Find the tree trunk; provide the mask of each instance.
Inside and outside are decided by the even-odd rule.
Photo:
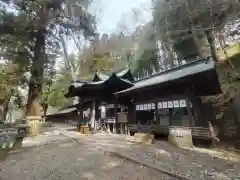
[[[223,52],[226,58],[227,62],[230,67],[234,69],[235,67],[228,55],[225,49],[226,43],[223,35],[220,35],[218,36],[219,40],[219,44],[220,48]]]
[[[209,41],[208,40],[207,34],[205,32],[201,31],[198,31],[195,29],[202,28],[201,24],[196,24],[191,20],[190,19],[191,23],[191,30],[193,39],[197,49],[197,53],[199,57],[203,57],[201,58],[207,57],[211,55],[211,45]],[[217,60],[214,57],[212,58],[215,60]]]
[[[43,110],[43,121],[45,122],[47,114],[48,105],[48,101],[47,103],[48,99],[47,97],[44,101]]]
[[[210,47],[211,53],[211,55],[214,61],[217,62],[218,62],[218,59],[216,53],[216,46],[215,45],[213,36],[211,31],[206,31],[205,33]]]
[[[5,97],[4,101],[2,105],[3,110],[2,113],[2,120],[4,120],[5,122],[6,118],[8,112],[10,99],[11,99],[11,95],[7,95],[9,96]]]
[[[42,29],[36,33],[35,47],[34,52],[34,57],[31,70],[31,76],[29,84],[29,88],[28,95],[26,110],[26,116],[41,116],[41,108],[39,100],[42,89],[43,75],[44,66],[45,60],[45,39],[44,30]]]
[[[164,50],[164,60],[163,65],[165,66],[170,65],[171,67],[174,63],[174,58],[172,44],[170,44],[162,43],[162,46]]]
[[[209,43],[211,51],[211,53],[213,60],[217,62],[218,60],[216,53],[217,52],[216,47],[214,42],[214,38],[213,37],[212,32],[208,31],[204,32],[206,33],[207,39]],[[220,43],[220,47],[223,51],[226,57],[227,62],[230,67],[234,69],[234,65],[233,64],[229,58],[226,51],[225,50],[223,46],[222,48],[222,43]]]

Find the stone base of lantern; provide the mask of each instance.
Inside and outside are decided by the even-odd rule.
[[[87,125],[80,125],[79,129],[79,133],[80,132],[83,134],[89,134],[89,126]]]
[[[186,128],[174,127],[176,128],[170,128],[169,132],[168,141],[172,144],[176,146],[189,148],[193,148],[193,144],[191,130]]]
[[[41,120],[42,120],[41,116],[27,116],[26,118],[28,121],[29,128],[29,132],[28,135],[31,136],[36,136],[40,134],[41,129],[42,125]]]

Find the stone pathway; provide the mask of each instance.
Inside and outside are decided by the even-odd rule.
[[[155,170],[125,160],[121,158],[113,157],[104,155],[104,151],[90,145],[83,140],[80,139],[77,141],[69,139],[70,140],[56,143],[51,143],[47,145],[32,148],[28,148],[24,151],[17,153],[11,154],[2,164],[3,169],[0,173],[0,180],[11,180],[15,179],[22,180],[94,180],[168,180],[174,180],[171,176],[166,175]]]

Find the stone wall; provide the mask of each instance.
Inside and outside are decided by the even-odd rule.
[[[223,139],[224,138],[237,138],[237,129],[238,129],[233,117],[231,113],[230,112],[226,112],[221,120],[223,124],[221,129],[222,135],[221,133]]]
[[[240,95],[240,83],[239,74],[238,76],[239,69],[233,69],[227,64],[222,63],[220,64],[218,63],[216,67],[220,84],[222,89],[222,94],[210,97],[207,98],[209,103],[210,102],[213,106],[214,104],[214,111],[215,115],[217,118],[213,123],[214,126],[218,126],[220,129],[220,138],[223,139],[234,139],[240,137],[238,132],[240,131]]]

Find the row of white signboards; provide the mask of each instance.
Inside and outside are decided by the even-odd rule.
[[[108,104],[105,106],[107,110],[108,109],[114,108],[114,104]],[[117,108],[123,109],[121,108],[126,108],[124,105],[119,104],[118,103]],[[99,109],[101,109],[101,106],[99,106]]]
[[[159,102],[157,103],[158,107],[158,109],[176,108],[182,107],[186,107],[187,105],[186,100],[175,100],[173,101],[167,101]],[[146,104],[140,104],[136,105],[136,110],[139,111],[151,110],[155,110],[155,103],[150,103]],[[191,107],[191,104],[190,105]]]

